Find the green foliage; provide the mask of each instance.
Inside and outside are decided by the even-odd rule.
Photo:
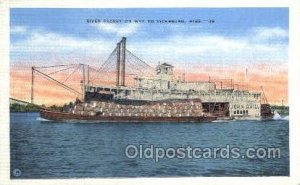
[[[272,105],[271,108],[273,110],[275,110],[281,114],[289,114],[289,106],[276,105]]]
[[[74,106],[74,103],[72,102],[68,102],[70,103],[67,103],[63,106],[54,105],[50,106],[47,106],[43,104],[40,106],[28,103],[29,104],[12,103],[10,105],[10,111],[13,112],[39,112],[40,109],[43,108],[49,109],[55,111],[63,111],[65,109],[69,109],[69,108]]]
[[[35,105],[30,104],[22,105],[24,104],[12,103],[14,104],[10,104],[10,111],[13,112],[37,112],[39,111],[39,107]]]
[[[23,105],[25,104],[12,103],[14,104],[10,104],[10,111],[13,112],[37,112],[39,111],[41,107],[45,108],[48,108],[45,105],[43,105],[40,107],[36,105],[30,104]],[[57,111],[62,111],[62,107],[61,106],[53,105],[49,107],[48,107],[49,109]]]
[[[53,105],[48,108],[54,111],[62,111],[62,107],[61,106]]]

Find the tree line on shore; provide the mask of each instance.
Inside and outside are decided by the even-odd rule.
[[[31,104],[24,104],[12,103],[14,104],[10,104],[10,112],[37,112],[42,108],[48,108],[52,110],[55,110],[60,111],[64,108],[61,106],[53,105],[49,107],[47,107],[44,105],[39,106]]]

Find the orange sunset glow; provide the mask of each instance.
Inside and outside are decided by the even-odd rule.
[[[216,83],[217,88],[227,88],[232,84],[235,89],[260,93],[264,92],[263,100],[274,105],[288,105],[289,18],[287,9],[212,9],[172,9],[155,9],[156,13],[145,13],[151,10],[141,9],[132,10],[128,9],[121,10],[107,9],[90,10],[83,11],[79,9],[58,10],[50,9],[24,11],[18,10],[13,11],[10,26],[10,97],[26,101],[31,101],[31,66],[37,66],[44,73],[74,89],[77,93],[73,93],[44,78],[36,71],[34,81],[34,104],[61,105],[82,97],[82,86],[83,68],[71,68],[65,71],[63,68],[49,69],[40,66],[79,64],[90,65],[90,85],[115,85],[117,66],[116,62],[118,57],[126,62],[126,86],[134,85],[134,76],[147,76],[155,72],[155,68],[158,63],[167,63],[174,66],[174,80],[197,81],[210,81]],[[95,16],[99,21],[90,21]],[[140,18],[146,21],[132,21]],[[104,71],[97,73],[98,68]],[[80,15],[75,19],[73,15]],[[106,21],[116,19],[120,21]],[[56,15],[61,15],[58,20]],[[62,69],[58,72],[53,71]]]
[[[288,105],[288,75],[287,66],[276,64],[254,64],[247,67],[247,74],[244,66],[237,65],[233,67],[227,67],[216,65],[202,65],[192,71],[182,70],[175,67],[175,76],[181,76],[184,72],[186,81],[208,81],[209,78],[215,81],[218,88],[220,88],[220,83],[217,83],[218,79],[233,79],[234,88],[246,89],[247,88],[251,91],[261,92],[261,87],[262,85],[269,103],[279,105],[283,104]],[[54,105],[61,105],[75,100],[76,97],[81,98],[80,96],[70,92],[59,86],[43,78],[39,75],[35,73],[34,90],[34,102],[37,104]],[[11,66],[10,73],[10,96],[14,98],[26,101],[30,101],[31,89],[31,64],[21,64]],[[78,70],[76,73],[72,74],[66,82],[67,85],[80,92],[82,92],[80,84],[82,77],[82,73]],[[91,79],[98,77],[93,83],[95,84],[110,85],[114,85],[114,76],[112,75],[109,80],[104,80],[100,73],[98,76],[97,73],[90,72]],[[63,82],[70,74],[70,72],[62,72],[53,76],[56,80]],[[132,78],[127,80],[129,86],[133,84]],[[223,87],[229,84],[224,81],[223,83]]]

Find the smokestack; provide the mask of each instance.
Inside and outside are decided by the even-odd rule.
[[[122,37],[121,44],[121,86],[125,86],[125,61],[126,45],[126,37]]]
[[[117,43],[117,58],[116,73],[116,86],[118,87],[120,84],[120,78],[119,80],[120,74],[120,43],[121,42]]]

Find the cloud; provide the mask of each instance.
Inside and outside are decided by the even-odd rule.
[[[257,40],[258,39],[276,39],[281,39],[288,38],[288,30],[282,29],[284,28],[276,27],[258,27],[253,29],[253,32]]]
[[[163,41],[147,41],[142,44],[138,43],[133,44],[134,53],[141,53],[143,57],[156,64],[160,60],[166,60],[170,62],[175,62],[179,64],[183,62],[188,62],[196,64],[202,61],[212,63],[223,62],[232,64],[238,61],[242,61],[247,62],[256,60],[275,61],[286,61],[288,53],[288,44],[280,42],[276,43],[269,43],[262,40],[256,40],[253,43],[252,36],[236,37],[231,37],[219,35],[198,34],[193,36],[185,37],[187,36],[175,36]]]
[[[92,26],[97,28],[99,31],[103,31],[109,33],[113,33],[117,35],[119,37],[126,36],[124,37],[134,34],[139,29],[140,25],[138,24],[133,24],[135,23],[129,24],[120,24],[104,23],[100,23],[98,24],[92,24]]]
[[[15,26],[11,27],[11,33],[15,36],[22,35],[22,39],[14,40],[13,38],[11,41],[10,47],[12,59],[25,57],[25,58],[45,60],[47,58],[59,57],[61,58],[67,56],[73,58],[80,58],[90,57],[99,58],[100,62],[104,61],[115,47],[118,40],[121,36],[127,36],[136,32],[139,26],[136,24],[131,24],[120,26],[121,27],[111,24],[97,24],[96,27],[105,31],[106,32],[113,33],[117,34],[116,40],[108,40],[102,37],[92,38],[84,38],[73,36],[52,32],[39,28],[34,29],[29,29],[23,26]]]
[[[287,36],[287,30],[276,28],[255,28],[257,34],[253,36],[253,32],[240,37],[232,37],[224,35],[211,34],[203,33],[195,35],[170,35],[167,39],[159,40],[144,39],[141,41],[137,39],[131,40],[128,38],[127,48],[140,58],[152,65],[156,65],[158,61],[165,62],[170,62],[176,64],[188,63],[190,66],[197,65],[201,62],[218,63],[229,63],[233,65],[237,62],[246,62],[259,60],[270,61],[287,61],[288,55],[288,42],[282,42]],[[21,58],[24,57],[34,58],[39,57],[45,61],[48,55],[61,56],[72,58],[79,57],[82,59],[89,57],[99,58],[99,62],[103,62],[114,48],[119,40],[119,36],[114,40],[107,40],[103,37],[91,38],[82,38],[50,32],[43,30],[27,30],[25,39],[15,41],[11,43],[11,48],[12,56]],[[104,29],[108,32],[113,32],[117,34],[132,34],[136,32],[138,28],[134,26],[121,29],[111,25],[105,24],[105,26],[98,29]],[[275,42],[264,42],[267,37]],[[272,39],[276,36],[277,39]],[[82,62],[89,62],[87,61],[79,61]]]
[[[23,34],[27,33],[27,27],[23,26],[12,26],[10,29],[10,33],[13,34]]]
[[[115,46],[115,42],[108,41],[102,38],[93,39],[89,39],[71,36],[50,32],[43,30],[36,30],[27,33],[24,39],[18,40],[11,42],[10,47],[12,59],[30,59],[47,60],[54,57],[60,58],[69,57],[69,59],[91,57],[99,58],[99,60],[103,60],[107,58],[109,54]],[[84,63],[85,61],[79,61]]]

